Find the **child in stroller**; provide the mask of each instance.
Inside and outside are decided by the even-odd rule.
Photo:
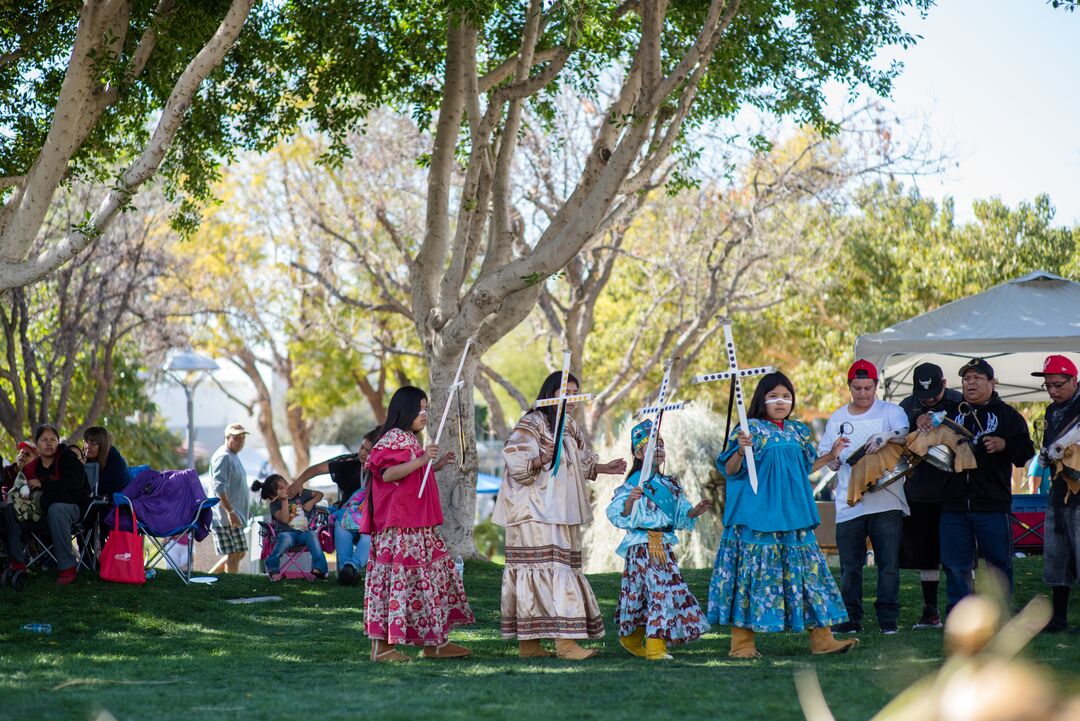
[[[302,570],[298,575],[308,578],[325,579],[328,571],[328,565],[316,531],[309,528],[309,519],[313,515],[315,506],[323,497],[323,493],[306,489],[292,497],[288,496],[289,483],[280,474],[272,474],[261,482],[256,481],[251,485],[252,490],[260,492],[262,498],[270,501],[271,524],[262,523],[264,535],[272,544],[272,549],[264,556],[266,569],[273,581],[285,577],[295,577],[282,567],[282,559],[290,549],[296,546],[305,546],[311,555],[312,569],[310,576]],[[300,570],[291,554],[287,555],[286,565]]]

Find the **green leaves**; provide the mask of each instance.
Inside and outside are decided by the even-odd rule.
[[[829,219],[821,231],[839,234],[841,241],[837,257],[829,259],[826,285],[819,294],[795,296],[765,314],[760,322],[765,344],[791,345],[798,363],[788,368],[805,402],[822,410],[834,407],[844,400],[843,384],[837,371],[851,361],[850,351],[858,334],[872,332],[1037,269],[1075,278],[1080,272],[1076,259],[1080,251],[1080,230],[1053,225],[1054,208],[1045,194],[1011,208],[996,199],[974,202],[975,221],[956,224],[951,199],[939,203],[897,183],[874,183],[860,189],[855,196],[856,213]]]

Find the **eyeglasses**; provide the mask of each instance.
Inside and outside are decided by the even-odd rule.
[[[1068,385],[1074,381],[1074,379],[1064,381],[1052,383],[1048,382],[1044,382],[1040,387],[1044,390],[1051,391],[1056,391]]]

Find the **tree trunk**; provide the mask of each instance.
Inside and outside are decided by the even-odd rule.
[[[475,377],[475,386],[488,405],[488,417],[490,429],[495,433],[498,438],[507,438],[510,432],[510,428],[500,402],[495,393],[489,379],[482,373],[478,372]]]
[[[456,462],[448,465],[436,474],[444,517],[441,535],[454,555],[473,559],[480,558],[473,540],[473,529],[476,510],[476,489],[478,469],[473,396],[478,351],[471,351],[462,372],[463,385],[455,394],[440,444],[440,455],[451,450],[457,455]],[[433,442],[460,356],[452,361],[441,363],[433,360],[430,364],[429,416],[425,442]],[[464,432],[465,452],[463,457],[458,441],[459,423]]]
[[[302,406],[293,404],[286,409],[286,419],[295,454],[294,468],[298,474],[310,466],[310,438],[311,424],[306,417]]]
[[[371,409],[377,424],[383,424],[386,420],[386,405],[384,400],[385,390],[386,371],[380,368],[380,386],[377,390],[362,371],[353,370],[352,375],[355,383]]]
[[[254,354],[249,349],[243,348],[235,352],[235,356],[232,360],[240,367],[256,387],[256,397],[255,404],[258,409],[257,424],[265,442],[271,465],[275,471],[289,477],[290,471],[282,456],[279,439],[274,428],[273,417],[273,411],[270,392],[259,371]]]

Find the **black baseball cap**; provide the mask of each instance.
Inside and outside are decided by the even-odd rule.
[[[959,370],[959,375],[962,379],[967,372],[972,371],[985,375],[988,379],[993,380],[995,376],[993,368],[985,359],[979,358],[973,358],[965,363]]]
[[[940,394],[944,387],[944,378],[942,369],[937,364],[924,363],[915,367],[913,374],[913,393],[916,399],[921,401],[933,398]]]

